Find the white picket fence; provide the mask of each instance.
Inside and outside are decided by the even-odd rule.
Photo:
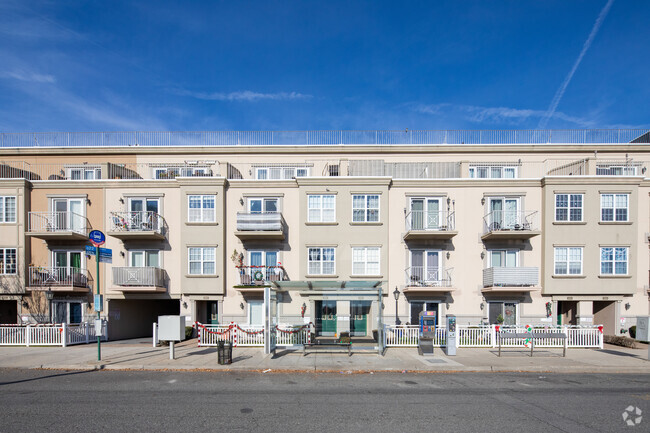
[[[94,323],[84,323],[75,325],[61,324],[33,325],[0,325],[0,346],[60,346],[65,347],[70,345],[85,344],[96,342],[96,336]],[[104,320],[101,340],[107,341],[107,324]]]
[[[567,335],[566,343],[568,348],[603,348],[603,339],[602,326],[565,326],[533,325],[533,332],[555,333],[563,333]],[[521,333],[526,332],[526,326],[501,326],[493,325],[467,326],[457,325],[457,347],[485,347],[492,348],[497,347],[498,342],[496,336],[497,330]],[[419,340],[419,327],[415,325],[385,325],[385,347],[417,347]],[[564,347],[564,340],[560,338],[535,338],[535,347],[559,348]],[[446,344],[446,328],[437,326],[433,346],[443,348]],[[526,347],[523,339],[505,339],[501,342],[503,347]]]
[[[264,327],[260,325],[240,325],[234,322],[227,325],[206,325],[199,323],[195,324],[198,334],[198,346],[202,347],[217,346],[218,341],[228,341],[232,343],[234,347],[264,347]],[[277,346],[289,347],[302,345],[310,340],[310,325],[287,325],[281,324],[276,327],[275,337]]]

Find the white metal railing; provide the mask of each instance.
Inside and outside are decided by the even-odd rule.
[[[155,287],[165,287],[166,279],[166,273],[164,269],[156,267],[112,267],[113,277],[113,283],[118,286],[132,286]]]
[[[536,267],[492,267],[483,269],[483,287],[521,287],[534,286],[538,285],[539,279],[539,269]]]
[[[242,212],[237,212],[237,231],[281,231],[284,229],[285,223],[283,216],[280,212],[266,212],[262,213]]]
[[[264,346],[264,326],[260,325],[240,325],[234,322],[226,325],[205,325],[197,322],[195,325],[198,331],[198,347],[213,346],[217,346],[219,341],[228,341],[232,343],[234,347],[259,347]],[[311,329],[310,325],[283,325],[276,326],[275,338],[277,346],[289,347],[292,346],[300,346],[310,341],[310,333]]]
[[[86,235],[91,227],[86,217],[82,215],[69,211],[52,211],[50,212],[29,212],[29,232],[38,233],[53,232],[51,233],[62,232],[72,232]]]
[[[537,230],[537,211],[507,210],[495,210],[484,216],[484,233],[503,231],[526,231]]]
[[[93,280],[86,269],[82,269],[70,267],[47,267],[33,266],[29,268],[29,286],[34,287],[52,287],[61,286],[70,287],[91,288]]]
[[[423,210],[411,210],[406,216],[406,231],[453,231],[455,228],[455,211],[435,211],[431,212]]]
[[[117,232],[153,232],[161,234],[165,234],[166,223],[164,218],[156,212],[150,211],[130,211],[126,212],[111,212],[110,221],[110,231]]]
[[[426,268],[422,266],[411,266],[405,270],[406,276],[406,282],[407,286],[428,287],[452,287],[451,276],[451,270],[454,268]]]
[[[284,281],[288,278],[285,269],[281,266],[245,266],[237,266],[240,276],[240,285],[263,285],[269,282],[278,281]]]
[[[498,344],[496,333],[500,331],[519,333],[527,332],[527,326],[479,325],[475,326],[465,325],[457,325],[457,347],[480,347],[495,348]],[[532,325],[533,332],[554,333],[563,333],[567,335],[566,343],[568,348],[603,348],[603,338],[602,325],[588,326],[566,326]],[[415,325],[385,325],[385,347],[416,347],[419,342],[419,327]],[[535,347],[559,348],[564,347],[565,341],[560,338],[541,338],[535,337]],[[433,346],[442,347],[446,345],[446,329],[442,327],[436,327],[436,335]],[[525,339],[503,339],[501,347],[526,347]]]
[[[24,325],[0,325],[0,346],[60,346],[65,347],[69,345],[82,344],[86,344],[96,342],[96,336],[94,323],[82,323],[73,325],[63,324]],[[107,341],[107,321],[102,321],[102,340]]]

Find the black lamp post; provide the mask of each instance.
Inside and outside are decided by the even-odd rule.
[[[53,322],[52,302],[53,298],[54,298],[54,294],[51,289],[48,289],[45,293],[46,298],[48,301],[48,308],[50,317],[50,321]]]
[[[396,319],[395,321],[396,325],[400,325],[402,323],[401,322],[398,316],[398,301],[400,294],[400,292],[396,285],[395,291],[393,293],[395,301],[396,311]]]

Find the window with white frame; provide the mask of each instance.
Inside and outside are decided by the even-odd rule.
[[[214,195],[188,195],[188,222],[215,222],[216,218],[215,208],[216,196]]]
[[[555,247],[554,252],[554,262],[555,260],[554,271],[555,275],[582,275],[583,257],[583,247]]]
[[[366,195],[354,195],[353,196],[353,222],[379,222],[379,195],[374,195],[370,194]]]
[[[507,326],[512,326],[517,325],[518,319],[518,304],[515,302],[488,302],[488,318],[490,324],[497,324]]]
[[[16,223],[16,196],[0,196],[0,223]]]
[[[380,275],[380,247],[354,247],[352,250],[352,275]]]
[[[628,221],[629,194],[601,194],[601,221],[606,222],[610,221],[621,222]]]
[[[555,221],[561,222],[565,221],[578,222],[582,221],[583,217],[583,194],[555,194]]]
[[[160,250],[129,250],[129,267],[160,267]]]
[[[518,250],[509,250],[495,249],[493,250],[489,250],[490,267],[518,267]]]
[[[600,264],[601,272],[600,270],[601,275],[628,275],[628,265],[629,247],[600,247],[601,256]]]
[[[299,177],[305,177],[309,176],[309,168],[305,167],[261,167],[255,169],[255,178],[259,180],[283,180]]]
[[[188,259],[189,275],[214,275],[216,272],[216,247],[188,247]]]
[[[78,167],[74,168],[68,168],[68,180],[92,180],[101,179],[101,168],[97,167]]]
[[[209,167],[203,166],[192,166],[190,167],[158,167],[154,168],[154,179],[174,179],[177,177],[196,177],[211,176],[211,171]]]
[[[17,273],[17,248],[0,248],[0,274],[8,275],[12,275]]]
[[[518,177],[518,172],[516,166],[501,166],[481,165],[469,166],[469,178],[504,178],[509,179]]]
[[[336,204],[335,195],[326,195],[310,194],[308,197],[308,222],[335,222],[336,218]]]
[[[335,247],[314,247],[308,249],[308,273],[311,275],[335,275]]]
[[[598,165],[596,168],[596,175],[615,176],[635,176],[637,173],[637,166],[609,165]]]

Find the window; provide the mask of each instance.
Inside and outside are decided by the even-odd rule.
[[[77,168],[68,168],[68,180],[92,180],[101,179],[101,169],[97,167],[81,167]]]
[[[379,222],[379,195],[353,195],[353,222]]]
[[[129,264],[130,267],[160,267],[160,252],[157,250],[133,250],[128,252],[130,257]]]
[[[84,316],[84,312],[87,307],[87,303],[60,301],[52,301],[52,317],[53,323],[57,323],[78,324],[83,322]]]
[[[188,222],[215,222],[216,218],[215,207],[216,196],[212,195],[188,195]]]
[[[605,222],[610,221],[623,222],[628,220],[628,216],[629,194],[601,194],[601,221]]]
[[[257,168],[255,174],[256,172],[256,179],[263,180],[271,179],[274,180],[287,179],[291,179],[297,177],[307,177],[309,174],[309,169],[301,167],[265,167],[263,168]]]
[[[188,247],[189,263],[189,275],[214,275],[216,272],[216,248],[212,247]]]
[[[490,231],[501,230],[509,230],[530,229],[530,226],[523,216],[523,212],[520,211],[520,202],[519,198],[489,198],[489,214],[488,227]]]
[[[249,198],[248,201],[249,208],[249,212],[257,214],[262,213],[278,213],[278,198]]]
[[[411,230],[433,230],[446,229],[447,221],[443,220],[445,215],[441,210],[441,200],[438,198],[412,198],[410,202],[410,213],[407,218]]]
[[[554,275],[582,275],[583,247],[556,247],[554,255],[555,258]]]
[[[555,194],[555,221],[571,221],[578,222],[582,221],[583,207],[583,194]]]
[[[177,177],[195,177],[210,176],[212,175],[211,170],[207,167],[158,167],[154,169],[154,179],[174,179]]]
[[[469,166],[469,178],[505,178],[510,179],[518,177],[517,174],[517,167],[513,166],[488,166],[478,165],[474,166]]]
[[[410,266],[407,278],[407,284],[412,285],[440,285],[439,282],[444,279],[442,274],[441,263],[442,251],[438,250],[412,250],[410,256]]]
[[[0,196],[0,223],[16,223],[16,196]]]
[[[308,195],[308,222],[335,222],[335,204],[336,204],[334,195]]]
[[[517,325],[517,318],[518,314],[517,307],[517,303],[511,302],[489,302],[489,311],[489,324],[498,324],[508,326],[512,326]]]
[[[636,166],[627,166],[605,165],[598,165],[596,169],[596,175],[619,176],[636,176],[637,172]]]
[[[518,267],[518,254],[517,250],[490,250],[489,253],[490,263],[490,267]]]
[[[308,273],[311,275],[335,275],[335,248],[331,247],[327,247],[323,248],[320,247],[316,248],[308,248]]]
[[[5,275],[17,273],[17,267],[16,263],[17,257],[17,250],[14,248],[0,248],[0,274],[5,274]]]
[[[628,247],[601,247],[601,275],[628,275]]]
[[[380,251],[379,247],[356,247],[352,249],[352,275],[380,275]]]

